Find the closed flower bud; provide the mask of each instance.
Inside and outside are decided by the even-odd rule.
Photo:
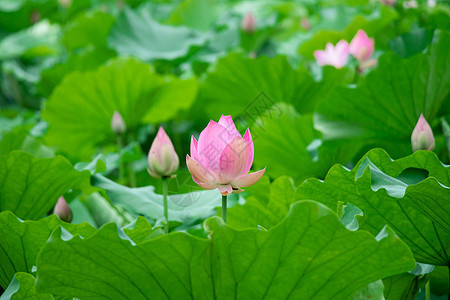
[[[58,199],[57,203],[54,208],[54,212],[52,212],[60,218],[58,219],[60,219],[65,222],[70,223],[72,219],[72,212],[69,206],[65,200],[63,196],[62,196]]]
[[[256,29],[256,21],[254,16],[250,11],[244,18],[242,21],[241,27],[244,32],[249,33],[253,33]]]
[[[426,120],[423,116],[423,114],[421,114],[416,126],[415,127],[412,134],[411,139],[412,148],[413,152],[420,150],[427,150],[432,151],[435,147],[435,142],[432,130],[430,126]]]
[[[126,125],[122,117],[118,111],[114,111],[114,113],[111,122],[111,127],[112,131],[116,134],[123,134],[126,130]]]
[[[151,146],[148,157],[149,168],[148,170],[151,176],[156,178],[167,177],[171,176],[178,168],[179,164],[179,159],[176,153],[173,145],[170,139],[161,126]]]

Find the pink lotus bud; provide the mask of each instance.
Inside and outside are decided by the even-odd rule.
[[[314,55],[316,59],[319,66],[327,65],[331,65],[336,68],[340,68],[346,65],[348,60],[349,53],[348,44],[345,40],[340,40],[335,47],[331,43],[327,43],[325,50],[318,50],[314,51]]]
[[[410,0],[412,1],[404,1],[403,3],[403,7],[406,9],[414,9],[418,8],[418,2],[414,0]]]
[[[225,196],[231,193],[238,193],[243,191],[240,187],[246,187],[255,184],[264,174],[265,168],[256,172],[249,174],[248,173],[253,162],[254,152],[253,142],[248,128],[243,137],[237,130],[231,117],[222,115],[218,123],[211,120],[208,125],[200,134],[198,142],[193,136],[191,139],[191,156],[187,155],[186,158],[187,166],[195,182],[201,187],[205,189],[212,190],[217,188],[222,195]]]
[[[241,27],[244,32],[249,33],[253,33],[256,29],[256,21],[254,16],[250,11],[244,18],[242,21]]]
[[[151,176],[156,178],[167,177],[171,176],[178,168],[179,164],[179,159],[172,143],[170,139],[162,127],[160,127],[158,132],[151,146],[148,157],[149,168],[148,170]]]
[[[412,133],[411,138],[412,149],[414,153],[416,150],[427,150],[432,151],[435,147],[435,142],[432,130],[428,123],[422,114],[421,114],[417,123]]]
[[[372,55],[374,51],[374,40],[373,38],[369,38],[365,32],[365,31],[360,29],[354,37],[351,42],[349,46],[349,51],[359,62],[363,62],[369,59]]]
[[[72,212],[69,206],[63,196],[62,196],[58,199],[57,203],[54,208],[54,212],[52,212],[60,218],[58,219],[60,219],[65,222],[70,223],[72,219]]]
[[[396,1],[397,0],[381,0],[382,3],[387,6],[394,6]]]
[[[121,115],[118,111],[114,111],[113,116],[111,120],[111,125],[112,131],[116,134],[123,134],[126,130],[126,125]]]
[[[69,8],[72,4],[72,0],[58,0],[59,4],[63,7],[65,8]]]
[[[307,31],[309,31],[311,28],[311,26],[307,18],[302,18],[300,22],[300,25]]]
[[[34,24],[40,21],[41,19],[41,15],[39,11],[38,10],[34,10],[34,12],[33,10],[30,16],[30,23],[33,24]]]

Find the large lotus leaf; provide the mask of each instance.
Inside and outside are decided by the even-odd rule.
[[[162,122],[171,119],[182,109],[188,108],[195,97],[197,89],[195,80],[182,80],[164,77],[155,73],[151,66],[133,59],[122,59],[118,58],[94,71],[82,73],[78,72],[71,73],[53,92],[50,98],[46,103],[42,113],[44,119],[50,123],[46,138],[50,144],[59,145],[61,149],[79,157],[89,160],[95,151],[95,146],[106,142],[115,140],[111,127],[111,119],[114,111],[120,112],[129,130],[133,130],[146,119],[156,122]]]
[[[17,272],[14,276],[11,283],[8,287],[0,297],[0,300],[21,300],[25,299],[42,300],[50,300],[54,299],[52,295],[48,294],[38,294],[35,289],[35,278],[30,274],[22,272]]]
[[[68,50],[72,50],[79,48],[83,48],[92,45],[104,48],[107,46],[107,36],[115,20],[113,16],[101,11],[89,11],[79,15],[70,23],[66,26],[64,36],[62,42]]]
[[[60,32],[60,29],[58,25],[51,25],[46,19],[28,28],[10,35],[0,41],[0,60],[2,60],[20,57],[25,54],[36,55],[36,56],[52,54],[59,50],[58,40]]]
[[[200,239],[184,233],[172,233],[135,245],[118,235],[115,224],[108,224],[91,237],[82,239],[61,237],[61,230],[56,230],[39,254],[37,265],[37,291],[70,297],[85,298],[89,297],[123,299],[213,299],[261,299],[265,297],[271,299],[347,299],[360,289],[381,278],[413,269],[415,265],[412,255],[406,245],[387,228],[380,239],[376,239],[366,231],[351,232],[344,228],[332,211],[316,202],[302,201],[293,205],[286,219],[281,223],[267,232],[255,229],[235,230],[225,225],[219,217],[212,217],[205,222],[205,227],[210,233],[211,239]]]
[[[319,104],[317,111],[319,115],[315,123],[327,139],[348,138],[356,138],[368,141],[375,141],[378,145],[382,145],[396,156],[405,156],[410,150],[410,136],[422,112],[430,124],[435,118],[444,114],[450,108],[450,98],[448,97],[450,89],[450,60],[447,54],[448,48],[447,42],[450,38],[450,33],[439,32],[435,34],[434,41],[428,54],[418,54],[405,60],[392,53],[388,53],[381,57],[378,68],[372,72],[355,88],[343,88],[339,87],[332,92],[328,98]]]
[[[108,44],[119,53],[122,55],[131,55],[144,60],[160,59],[171,60],[186,56],[192,46],[203,45],[209,36],[184,27],[176,27],[167,25],[163,25],[154,20],[147,10],[133,10],[125,8],[123,12],[118,18],[111,30],[108,39]]]
[[[140,215],[154,221],[163,219],[163,196],[155,193],[155,189],[153,186],[134,188],[121,185],[100,175],[94,175],[94,185],[105,190],[112,203],[123,207],[133,215],[138,216]],[[221,205],[221,194],[216,190],[202,190],[200,191],[194,191],[190,193],[169,195],[168,198],[169,220],[182,222],[186,226],[194,224],[199,221],[215,214],[215,208]]]
[[[59,197],[70,189],[80,188],[86,194],[92,193],[95,189],[90,186],[90,173],[87,171],[80,172],[76,171],[68,161],[61,156],[50,158],[37,158],[27,153],[20,151],[12,151],[7,155],[0,155],[0,211],[10,210],[20,218],[25,219],[38,219],[44,216],[47,212],[53,208]]]
[[[74,234],[79,234],[86,237],[94,233],[96,229],[86,223],[75,225],[62,222],[55,215],[36,221],[22,221],[9,211],[0,212],[0,238],[1,242],[0,251],[0,285],[4,288],[6,288],[16,272],[24,272],[31,273],[36,261],[37,256],[40,250],[56,227],[62,226]]]
[[[236,116],[244,116],[253,121],[263,112],[277,102],[288,102],[295,106],[298,111],[302,113],[313,111],[318,101],[324,97],[337,85],[347,79],[347,70],[329,70],[321,83],[316,83],[305,70],[294,70],[284,56],[278,56],[271,58],[261,56],[255,59],[245,57],[241,54],[231,54],[219,60],[214,70],[208,74],[206,80],[202,85],[200,94],[202,102],[207,104],[206,109],[209,115],[214,118],[219,117],[221,113]]]
[[[320,132],[316,131],[313,127],[313,120],[311,115],[299,115],[292,106],[282,103],[278,103],[265,113],[263,117],[257,119],[251,131],[253,137],[255,148],[255,156],[254,161],[258,169],[267,166],[267,174],[274,178],[284,175],[294,178],[296,183],[300,183],[305,179],[311,177],[324,177],[329,168],[336,162],[347,163],[356,153],[359,149],[358,145],[352,142],[332,141],[322,141]]]
[[[246,228],[251,227],[256,228],[259,226],[268,229],[277,224],[285,217],[291,205],[295,188],[291,178],[282,175],[269,185],[259,187],[259,190],[264,196],[253,195],[252,192],[245,200],[245,204],[242,205],[238,204],[228,210],[228,225],[237,228]]]
[[[1,242],[0,249],[0,286],[6,288],[13,277],[15,272],[33,272],[33,268],[36,264],[36,259],[39,252],[55,229],[61,226],[72,235],[79,235],[85,238],[95,233],[96,229],[87,223],[75,224],[66,223],[62,221],[55,215],[36,221],[22,221],[9,211],[0,212],[0,238]],[[153,228],[144,217],[138,217],[136,221],[128,225],[123,231],[133,243],[139,243],[151,239],[161,234],[161,228]]]
[[[218,5],[218,1],[214,0],[184,0],[177,5],[170,15],[169,21],[171,24],[188,26],[188,27],[204,31],[211,29],[212,25],[216,22],[220,14],[224,9],[223,4],[222,6]]]
[[[337,206],[337,201],[347,202],[356,205],[362,210],[365,216],[365,222],[361,226],[374,233],[387,224],[410,246],[418,262],[437,265],[448,265],[450,259],[448,255],[450,248],[450,167],[442,164],[433,152],[420,151],[399,160],[393,161],[385,151],[380,149],[374,149],[366,154],[351,171],[339,165],[331,168],[324,181],[313,179],[308,180],[298,187],[294,197],[296,200],[311,199],[321,202],[334,210]]]

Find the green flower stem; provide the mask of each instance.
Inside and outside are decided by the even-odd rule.
[[[124,184],[124,177],[125,167],[121,153],[121,151],[123,148],[123,140],[122,135],[118,134],[117,135],[117,145],[119,157],[119,182],[122,184]]]
[[[425,298],[426,300],[430,300],[430,280],[428,280],[425,286]]]
[[[222,218],[225,223],[227,223],[227,196],[222,196]]]
[[[169,228],[168,209],[168,200],[167,202],[168,186],[167,177],[163,177],[162,179],[163,183],[163,204],[164,208],[165,226],[165,233],[168,234],[169,232]]]
[[[128,167],[129,183],[130,187],[136,187],[136,177],[132,162],[131,161],[128,165]]]

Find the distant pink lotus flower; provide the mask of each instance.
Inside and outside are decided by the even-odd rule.
[[[242,21],[241,27],[244,32],[249,33],[253,33],[256,29],[256,21],[254,15],[250,12],[246,14]]]
[[[247,187],[252,185],[259,181],[265,172],[265,168],[256,172],[248,174],[253,161],[254,153],[254,148],[252,139],[249,129],[247,129],[243,138],[237,130],[231,117],[222,115],[218,123],[211,120],[208,125],[200,134],[198,142],[192,135],[191,142],[191,158],[188,154],[186,157],[187,166],[195,182],[204,189],[212,190],[217,188],[222,195],[226,196],[231,193],[238,193],[243,191],[240,187]]]
[[[178,168],[179,164],[179,159],[172,143],[169,137],[166,133],[162,127],[160,127],[156,136],[153,142],[149,151],[148,157],[148,161],[149,167],[148,171],[151,176],[155,178],[170,177],[175,173]]]
[[[411,141],[413,152],[420,150],[427,150],[432,151],[435,147],[435,142],[432,130],[430,126],[422,114],[421,114],[417,123],[412,133],[411,137]]]
[[[325,50],[318,50],[314,51],[314,55],[316,59],[319,66],[330,65],[334,66],[336,68],[341,68],[346,65],[348,60],[349,54],[349,49],[347,41],[341,39],[334,47],[331,43],[327,43]]]
[[[349,51],[359,62],[363,62],[369,60],[372,55],[374,51],[374,40],[373,38],[369,38],[365,31],[361,29],[360,28],[350,43],[349,47]]]

